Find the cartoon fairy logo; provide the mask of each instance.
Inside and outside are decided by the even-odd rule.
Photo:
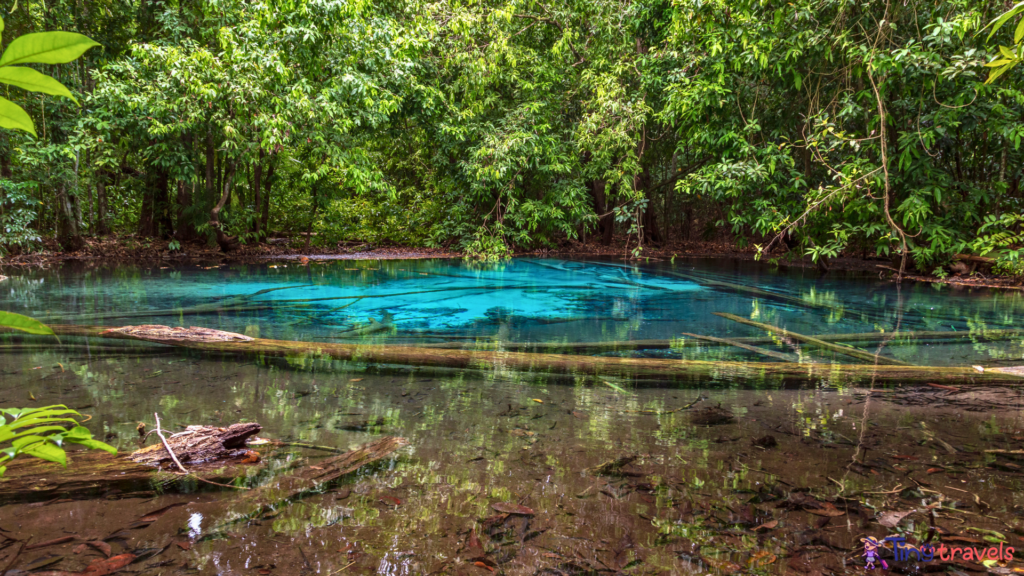
[[[885,543],[878,541],[875,537],[860,538],[864,546],[864,555],[866,563],[865,570],[874,570],[876,567],[875,562],[880,563],[883,569],[888,569],[887,563],[878,555],[878,550],[885,547]]]

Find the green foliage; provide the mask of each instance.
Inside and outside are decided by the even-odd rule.
[[[14,65],[21,64],[63,64],[77,59],[88,49],[99,44],[80,34],[65,32],[44,32],[23,35],[12,41],[0,57],[0,83],[16,86],[28,91],[63,96],[77,102],[67,88],[56,80],[33,69]],[[36,135],[34,124],[23,108],[5,98],[0,98],[0,127],[21,130]],[[4,31],[4,22],[0,17],[0,32]]]
[[[0,419],[3,423],[0,427],[0,477],[6,470],[6,463],[20,454],[24,454],[66,466],[66,455],[63,447],[65,443],[78,444],[90,449],[100,449],[116,455],[116,449],[100,441],[93,439],[88,429],[77,424],[74,418],[82,415],[62,405],[55,405],[39,408],[0,408]]]
[[[1024,19],[1020,20],[1015,29],[1013,36],[1013,46],[999,46],[999,54],[990,62],[984,65],[991,68],[989,76],[985,83],[991,83],[1024,61]],[[1001,27],[1024,12],[1024,2],[1020,2],[1005,13],[990,23],[991,31],[988,37],[989,41],[998,32]]]
[[[0,168],[19,196],[4,203],[0,243],[21,251],[38,245],[36,238],[74,223],[85,233],[120,232],[223,244],[258,242],[273,230],[329,247],[342,242],[400,243],[453,247],[485,259],[503,258],[513,250],[549,247],[566,238],[629,234],[629,257],[641,257],[646,246],[671,240],[725,237],[778,256],[778,249],[820,261],[851,253],[904,258],[921,270],[935,270],[960,252],[989,250],[1007,257],[1022,246],[1014,216],[1022,213],[1024,95],[1021,68],[995,62],[1020,56],[1020,3],[1000,16],[983,0],[889,3],[842,0],[797,0],[793,2],[675,0],[524,2],[519,0],[358,2],[290,0],[281,5],[235,0],[195,4],[177,0],[128,6],[52,0],[47,15],[23,5],[8,14],[8,24],[26,39],[49,29],[68,29],[65,50],[87,48],[76,13],[90,13],[89,31],[106,49],[84,53],[78,65],[48,68],[67,94],[23,68],[3,78],[83,101],[26,98],[17,90],[6,95],[45,136],[36,140],[13,134],[0,137]],[[11,63],[30,53],[15,42],[8,47]]]

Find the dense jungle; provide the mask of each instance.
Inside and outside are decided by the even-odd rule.
[[[840,255],[890,257],[899,269],[943,276],[955,270],[957,256],[983,257],[999,274],[1021,274],[1022,94],[1018,16],[1012,5],[988,1],[668,1],[506,2],[154,0],[43,0],[11,3],[5,10],[4,44],[23,34],[55,30],[81,33],[99,44],[71,64],[43,66],[76,100],[8,87],[5,96],[30,114],[37,135],[7,130],[0,137],[0,250],[9,255],[37,251],[52,237],[68,252],[82,248],[87,238],[117,233],[137,245],[163,240],[172,252],[197,241],[227,251],[278,236],[304,239],[307,250],[360,244],[441,247],[489,259],[577,240],[607,245],[614,236],[627,236],[627,257],[679,240],[720,240],[773,257],[809,257],[823,267]]]
[[[1024,150],[1024,1],[925,0],[3,0],[0,14],[0,576],[215,575],[641,576],[686,575],[1024,574]]]

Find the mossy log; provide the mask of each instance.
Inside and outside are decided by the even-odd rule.
[[[844,345],[827,342],[810,336],[804,335],[771,325],[750,320],[728,313],[714,313],[715,315],[786,337],[803,342],[844,355],[864,361],[880,364],[906,366],[910,364],[901,361],[868,352]]]
[[[816,339],[828,342],[868,343],[886,340],[889,346],[924,343],[943,343],[963,340],[992,341],[1024,339],[1024,329],[993,329],[981,331],[907,331],[883,333],[879,332],[811,335]],[[510,351],[541,350],[570,351],[581,353],[623,350],[658,349],[678,348],[697,345],[698,341],[682,339],[641,339],[626,341],[584,342],[500,342],[501,349]],[[496,348],[498,342],[479,339],[474,342],[449,342],[421,344],[422,347],[449,349],[457,348],[476,349]],[[771,337],[736,337],[724,342],[709,340],[699,342],[704,345],[732,346],[736,343],[751,345],[773,344],[775,340]],[[473,337],[461,337],[471,341]]]
[[[180,491],[194,491],[198,488],[210,486],[196,479],[227,485],[242,477],[251,476],[266,466],[262,458],[256,464],[243,464],[240,458],[207,464],[189,466],[189,475],[177,474],[173,465],[158,467],[134,462],[129,454],[112,455],[98,451],[70,451],[67,467],[33,458],[21,457],[12,461],[0,482],[0,504],[46,501],[61,498],[82,498],[102,496],[117,498]],[[363,466],[384,458],[408,443],[404,438],[385,437],[334,457],[312,461],[312,465],[304,467],[274,480],[268,484],[244,493],[245,501],[260,508],[298,497],[324,483],[341,477]],[[252,450],[267,452],[274,444],[249,445]]]
[[[1016,385],[1024,384],[1024,378],[992,368],[981,372],[971,367],[946,367],[788,363],[647,359],[493,351],[459,350],[398,346],[286,341],[255,338],[247,341],[218,341],[196,342],[181,340],[168,341],[133,335],[101,327],[66,325],[50,325],[56,334],[122,339],[139,339],[202,351],[275,357],[318,356],[334,359],[373,363],[452,368],[491,369],[495,368],[578,375],[598,375],[665,380],[689,381],[710,379],[759,381],[772,378],[796,381],[818,381],[824,379],[839,379],[845,381],[943,382]]]

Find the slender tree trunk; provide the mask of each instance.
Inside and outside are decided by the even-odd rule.
[[[154,219],[154,196],[150,180],[150,175],[147,174],[144,190],[137,231],[140,236],[149,237],[154,236],[156,227]]]
[[[261,190],[262,178],[262,166],[263,160],[265,153],[261,148],[258,153],[258,157],[254,165],[253,172],[253,178],[254,210],[256,215],[255,222],[255,229],[257,240],[262,238],[261,212],[262,202]]]
[[[193,203],[193,198],[192,191],[188,184],[182,180],[178,180],[178,186],[177,201],[178,205],[177,218],[177,226],[175,236],[179,241],[192,241],[198,238],[198,234],[193,223],[186,213]]]
[[[590,190],[593,203],[594,209],[598,217],[598,231],[601,237],[602,244],[607,245],[611,243],[614,230],[614,219],[609,209],[606,192],[607,184],[605,180],[595,180],[590,182]]]
[[[72,252],[85,248],[85,242],[80,233],[79,224],[75,217],[75,209],[73,205],[73,200],[67,193],[66,184],[62,183],[57,187],[57,200],[58,204],[56,234],[58,243],[63,251]]]
[[[269,227],[269,218],[270,200],[274,174],[276,166],[276,160],[272,159],[270,163],[264,179],[263,192],[263,201],[261,221],[261,226],[265,235],[269,236],[270,232]]]
[[[170,179],[169,172],[163,168],[157,169],[154,203],[155,218],[157,226],[157,235],[164,238],[169,237],[173,234],[174,229],[171,214],[170,189]]]
[[[96,226],[95,230],[97,235],[106,235],[110,233],[109,225],[107,219],[107,181],[109,177],[109,173],[105,170],[100,170],[97,175],[96,192],[97,190],[97,213]]]
[[[216,235],[216,240],[222,251],[227,252],[235,249],[238,245],[238,238],[234,236],[228,236],[223,230],[219,220],[219,214],[230,198],[232,181],[234,177],[235,167],[235,161],[231,159],[228,163],[224,177],[224,186],[222,194],[219,201],[211,210],[209,223]]]

